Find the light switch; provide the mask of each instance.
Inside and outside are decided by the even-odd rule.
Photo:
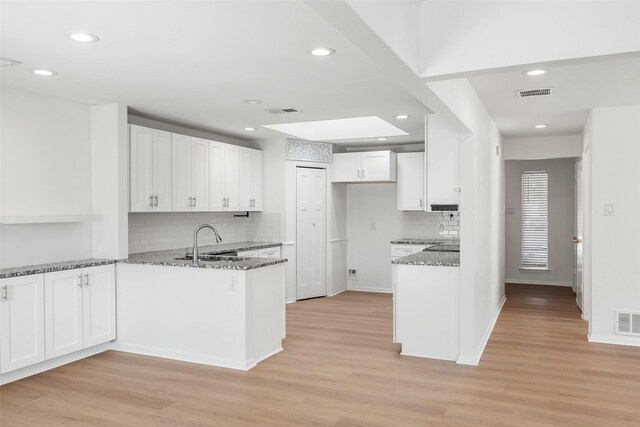
[[[605,215],[608,216],[614,216],[615,211],[614,210],[614,205],[611,203],[607,203],[609,204],[605,204]]]

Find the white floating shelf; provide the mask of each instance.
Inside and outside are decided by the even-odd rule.
[[[28,224],[61,223],[75,223],[95,221],[101,219],[101,215],[44,215],[42,216],[0,216],[0,224]]]

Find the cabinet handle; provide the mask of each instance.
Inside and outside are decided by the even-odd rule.
[[[85,286],[89,287],[89,274],[87,273],[84,274],[85,282]]]
[[[193,198],[193,207],[197,207],[197,200],[195,195]]]
[[[189,203],[188,201],[188,206],[191,207],[192,205],[192,197],[189,197],[188,199]]]
[[[152,207],[154,206],[153,203],[153,196],[151,196],[153,195],[149,196],[149,200],[148,205]]]
[[[79,281],[78,279],[78,287],[82,288],[83,286],[83,276],[81,273],[78,277]]]
[[[424,199],[420,198],[420,203],[419,201],[420,205],[419,205],[422,209],[423,205],[423,200]]]
[[[2,287],[2,301],[8,301],[8,285],[6,285]]]
[[[155,207],[158,207],[158,195],[156,195],[154,196],[155,202]]]

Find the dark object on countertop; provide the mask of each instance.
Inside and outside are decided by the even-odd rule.
[[[440,212],[442,211],[447,212],[458,211],[459,209],[459,205],[457,204],[432,204],[431,206],[431,210],[435,212],[437,211]]]

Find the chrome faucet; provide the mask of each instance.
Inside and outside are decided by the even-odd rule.
[[[198,226],[194,232],[193,256],[193,265],[198,265],[198,245],[197,240],[199,231],[204,228],[210,228],[214,233],[217,243],[221,243],[222,239],[219,234],[217,230],[212,225],[208,224],[203,224]]]

